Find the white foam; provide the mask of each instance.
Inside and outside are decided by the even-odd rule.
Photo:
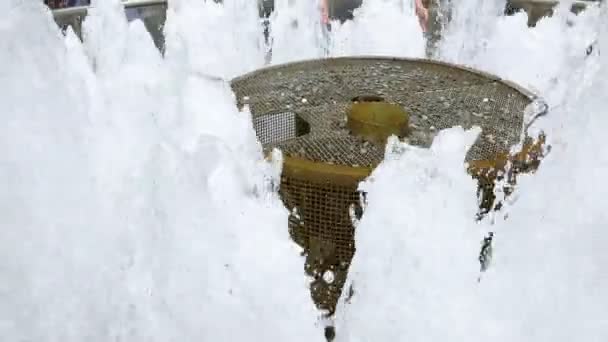
[[[407,1],[395,0],[365,0],[360,8],[354,10],[354,19],[340,24],[337,20],[332,24],[331,45],[331,56],[339,56],[373,55],[403,57],[424,57],[425,45],[423,34],[413,10],[413,5]]]
[[[322,331],[315,326],[317,313],[311,302],[299,250],[289,237],[286,227],[287,213],[276,196],[277,167],[264,162],[247,112],[239,113],[227,83],[199,75],[221,65],[223,76],[246,70],[251,64],[230,65],[217,62],[240,39],[228,33],[222,42],[208,50],[187,39],[178,44],[168,44],[166,59],[162,59],[140,21],[127,24],[117,1],[98,1],[84,24],[85,40],[83,48],[71,32],[65,40],[42,6],[13,5],[10,9],[10,25],[2,25],[1,77],[2,126],[0,130],[0,213],[0,274],[0,336],[7,340],[50,341],[159,341],[322,340]],[[195,34],[214,35],[196,26],[210,14],[187,10],[174,4],[168,20],[168,40]],[[246,52],[226,54],[240,62],[256,53],[257,45],[251,44]],[[215,28],[225,33],[231,21]]]
[[[439,153],[400,146],[401,153],[386,160],[363,187],[367,192],[368,206],[356,230],[357,253],[353,261],[347,286],[353,285],[355,294],[348,305],[342,300],[337,321],[338,336],[345,341],[394,340],[441,341],[540,341],[605,340],[608,336],[608,293],[604,290],[608,278],[603,270],[608,261],[607,254],[599,245],[607,241],[604,192],[605,182],[598,180],[606,167],[606,154],[601,149],[606,123],[602,114],[607,102],[600,93],[605,92],[605,57],[596,54],[586,57],[586,46],[598,36],[605,38],[606,30],[597,26],[600,13],[592,10],[576,18],[562,11],[552,18],[543,19],[534,29],[527,28],[525,15],[497,19],[483,15],[495,15],[494,10],[484,7],[479,0],[456,3],[455,19],[440,47],[440,59],[471,65],[534,88],[549,101],[553,109],[546,118],[536,123],[534,131],[544,130],[553,148],[536,175],[520,177],[517,190],[501,213],[476,225],[473,221],[475,185],[465,173],[460,162],[448,163],[463,158],[464,153]],[[482,238],[488,230],[495,231],[494,254],[490,268],[477,284],[478,257]],[[464,144],[455,140],[452,145],[460,148]],[[433,146],[443,146],[436,140]]]
[[[275,9],[271,15],[270,20],[270,30],[272,53],[272,64],[278,64],[301,60],[320,58],[326,55],[328,40],[328,36],[321,23],[319,0],[274,0],[274,7]]]
[[[14,0],[0,2],[0,180],[0,336],[10,341],[159,341],[322,340],[298,248],[289,239],[286,224],[287,213],[275,195],[281,157],[270,163],[264,162],[247,113],[236,111],[234,98],[223,80],[263,65],[265,48],[254,2],[243,0],[226,0],[225,8],[210,1],[173,0],[168,9],[166,56],[161,58],[140,22],[126,23],[116,1],[96,1],[97,8],[86,21],[84,47],[70,31],[64,39],[41,4]],[[605,203],[608,156],[602,149],[606,127],[606,57],[596,52],[606,45],[605,9],[573,17],[562,11],[529,30],[524,14],[500,19],[502,1],[461,0],[455,3],[454,19],[436,57],[489,71],[537,90],[552,106],[551,114],[536,123],[534,131],[544,130],[553,148],[537,174],[519,178],[518,190],[494,222],[475,223],[475,184],[466,174],[461,160],[477,131],[454,128],[440,133],[429,151],[391,142],[387,159],[361,187],[367,191],[367,209],[357,228],[357,251],[348,280],[355,292],[350,305],[340,304],[337,318],[337,338],[343,341],[398,340],[431,341],[608,341],[608,278],[604,269],[608,262]],[[352,23],[336,25],[325,41],[315,2],[279,2],[273,19],[273,63],[330,55],[367,54],[422,56],[422,36],[409,3],[402,9],[394,2],[367,1]],[[480,239],[488,230],[496,231],[492,265],[478,284]],[[595,52],[587,58],[584,50],[596,37],[600,40]]]

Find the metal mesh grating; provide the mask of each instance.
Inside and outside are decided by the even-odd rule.
[[[459,125],[468,128],[479,125],[483,132],[466,156],[466,161],[491,160],[500,152],[506,152],[520,140],[524,109],[534,99],[529,93],[493,76],[448,64],[428,61],[384,58],[335,58],[294,63],[263,69],[236,79],[232,83],[239,106],[249,105],[257,134],[265,149],[277,148],[283,151],[285,158],[280,193],[285,204],[292,212],[289,218],[289,229],[294,240],[304,248],[306,255],[305,270],[315,278],[310,287],[313,299],[319,307],[333,313],[347,274],[348,267],[355,252],[354,233],[349,208],[359,205],[358,183],[383,159],[384,146],[376,145],[351,134],[347,128],[346,119],[353,98],[363,95],[381,96],[387,102],[398,104],[409,114],[410,133],[406,138],[411,144],[428,147],[439,130]],[[327,270],[334,272],[334,282],[328,283],[322,277]]]
[[[283,201],[288,208],[296,208],[289,219],[290,234],[296,243],[305,247],[307,256],[305,270],[314,279],[311,285],[311,291],[314,301],[322,308],[333,312],[346,278],[349,265],[354,253],[354,229],[348,211],[343,209],[359,202],[359,195],[356,191],[356,187],[351,187],[328,184],[318,183],[291,177],[282,177],[281,190]],[[334,282],[328,283],[324,281],[323,276],[328,270],[334,274]]]
[[[299,116],[292,112],[282,112],[279,113],[256,116],[253,120],[254,127],[256,134],[262,145],[266,145],[274,143],[278,143],[292,139],[301,136],[310,132],[310,125]]]

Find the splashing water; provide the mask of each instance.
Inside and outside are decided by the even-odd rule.
[[[339,341],[400,340],[457,341],[470,336],[471,326],[465,326],[466,320],[461,318],[476,315],[472,293],[475,283],[467,283],[466,278],[475,279],[478,268],[475,262],[478,251],[479,232],[473,219],[477,203],[472,191],[475,187],[474,182],[465,172],[454,172],[461,169],[465,153],[476,139],[478,131],[465,132],[457,128],[439,133],[430,149],[415,148],[395,141],[389,141],[385,161],[361,187],[367,194],[367,209],[356,229],[357,252],[352,262],[348,279],[355,295],[338,309],[337,325]]]
[[[226,44],[201,53],[199,41],[189,42],[187,24],[206,19],[182,8],[190,3],[170,3],[168,42],[166,59],[162,59],[140,21],[127,24],[118,1],[98,1],[84,24],[85,42],[82,47],[72,32],[64,39],[41,4],[13,1],[0,19],[2,126],[0,130],[0,275],[0,337],[8,341],[158,341],[321,340],[323,331],[315,327],[316,314],[308,292],[298,248],[290,240],[285,225],[287,215],[272,187],[280,169],[263,161],[247,112],[238,113],[227,83],[196,76],[191,69],[207,72],[218,66],[217,55],[226,52]]]
[[[327,32],[321,23],[319,0],[311,1],[275,0],[274,4],[275,9],[271,15],[270,22],[270,29],[272,49],[272,64],[279,64],[299,60],[310,59],[323,57],[327,51],[328,37]]]
[[[319,5],[317,1],[275,0],[275,10],[271,17],[272,56],[271,63],[278,64],[294,61],[330,56],[335,57],[341,56],[364,55],[407,57],[423,57],[425,52],[425,44],[422,32],[413,10],[413,3],[409,4],[401,0],[364,0],[361,7],[354,10],[354,20],[341,23],[337,21],[332,22],[330,31],[322,25],[319,14]]]
[[[214,1],[184,0],[172,0],[167,14],[168,18],[165,30],[166,35],[171,37],[166,44],[169,51],[169,57],[174,57],[183,66],[188,66],[192,72],[200,72],[213,76],[228,79],[264,66],[266,49],[258,16],[258,9],[256,1],[240,0],[231,0],[221,4]]]
[[[577,18],[562,10],[553,17],[544,19],[533,29],[527,28],[525,15],[497,18],[491,5],[477,18],[470,9],[484,9],[483,1],[469,0],[458,4],[444,40],[440,44],[438,58],[484,69],[534,88],[547,98],[553,109],[546,118],[537,122],[531,132],[546,131],[553,149],[536,174],[522,177],[517,190],[499,216],[474,225],[472,217],[478,203],[472,200],[474,186],[460,163],[449,164],[455,156],[462,161],[472,133],[455,128],[444,132],[435,141],[429,152],[394,143],[387,147],[388,158],[361,187],[367,192],[368,207],[357,227],[357,253],[352,263],[348,284],[356,294],[347,302],[343,298],[336,321],[340,341],[403,340],[430,341],[602,341],[608,338],[608,278],[604,270],[608,262],[608,252],[599,246],[608,241],[607,222],[602,194],[606,189],[599,177],[607,170],[606,154],[593,146],[600,145],[607,124],[601,112],[608,103],[600,94],[606,91],[606,59],[599,54],[586,57],[588,43],[606,34],[606,26],[599,27],[600,9],[591,9]],[[492,264],[479,284],[477,256],[482,238],[489,229],[495,232]],[[475,25],[462,25],[474,21]]]
[[[341,24],[336,21],[332,27],[331,44],[331,56],[364,55],[379,55],[401,57],[423,57],[425,52],[425,42],[417,19],[414,14],[413,5],[407,5],[403,0],[365,0],[360,8],[356,9],[354,13],[354,19]]]
[[[211,1],[177,0],[169,2],[165,57],[160,56],[141,22],[126,23],[117,0],[98,2],[84,24],[84,45],[70,32],[63,38],[41,4],[11,0],[0,3],[0,101],[3,105],[0,150],[0,336],[9,341],[225,341],[256,340],[322,341],[298,249],[289,239],[286,226],[287,214],[275,194],[281,158],[264,162],[247,111],[239,112],[225,79],[263,66],[266,49],[254,1],[226,0],[222,6]],[[428,341],[606,341],[608,337],[607,251],[608,221],[602,194],[608,190],[601,180],[608,168],[608,154],[600,149],[608,122],[604,116],[607,68],[605,55],[584,53],[588,44],[599,38],[598,48],[606,46],[605,9],[591,9],[576,18],[562,10],[527,29],[525,14],[499,18],[500,1],[464,0],[456,2],[452,20],[435,58],[481,68],[535,89],[553,106],[549,115],[536,123],[533,129],[546,131],[553,149],[536,174],[518,179],[518,190],[496,219],[475,223],[475,184],[467,175],[461,160],[479,131],[454,128],[440,133],[428,151],[393,141],[387,146],[387,159],[361,187],[368,192],[366,212],[357,227],[357,250],[349,278],[355,293],[349,304],[343,302],[336,317],[337,339],[344,341],[401,340]],[[271,21],[272,64],[327,55],[377,54],[418,57],[424,55],[422,34],[410,6],[401,6],[396,1],[367,0],[351,22],[333,25],[331,32],[323,31],[314,1],[278,1]],[[495,232],[494,258],[482,281],[477,284],[479,241],[489,229]]]

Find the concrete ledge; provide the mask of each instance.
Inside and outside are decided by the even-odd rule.
[[[129,20],[136,18],[141,19],[153,38],[156,45],[160,50],[164,51],[164,43],[163,28],[166,18],[167,0],[123,0],[125,14]],[[528,26],[534,26],[539,19],[553,14],[553,8],[558,4],[560,0],[507,0],[505,11],[507,15],[523,10],[528,13]],[[63,30],[70,26],[80,38],[82,31],[82,23],[89,10],[88,6],[52,10],[56,22]],[[363,0],[330,0],[330,17],[344,21],[352,18],[352,12],[361,5]],[[271,12],[274,6],[274,0],[250,0],[257,1],[260,6],[260,16],[265,17]],[[600,3],[601,0],[577,0],[573,3],[572,12],[577,13],[585,9],[588,5]],[[223,0],[212,0],[218,2]]]
[[[127,19],[131,20],[135,18],[142,20],[146,28],[151,35],[156,46],[162,51],[164,50],[164,43],[163,28],[166,18],[167,0],[131,0],[123,2]],[[77,7],[58,9],[52,11],[55,22],[63,29],[66,29],[69,25],[79,37],[82,38],[82,23],[88,13],[90,6],[81,6]]]
[[[525,11],[528,15],[528,26],[534,26],[542,17],[551,16],[553,13],[553,9],[561,2],[558,0],[508,0],[505,12],[507,15],[512,14],[521,10]],[[579,13],[585,9],[588,5],[599,4],[601,0],[577,0],[572,3],[571,11],[574,13]]]

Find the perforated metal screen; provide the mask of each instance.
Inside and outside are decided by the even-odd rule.
[[[304,248],[307,256],[305,268],[315,279],[311,286],[312,296],[319,307],[333,312],[344,283],[349,265],[355,251],[354,234],[349,208],[355,208],[360,212],[357,184],[368,175],[362,167],[371,169],[383,160],[384,148],[351,135],[346,124],[347,112],[356,96],[381,96],[385,101],[401,105],[409,115],[410,133],[406,139],[412,144],[425,147],[430,145],[434,136],[439,130],[459,125],[468,128],[479,125],[483,132],[465,157],[467,161],[493,159],[497,153],[509,151],[510,147],[519,142],[522,131],[524,108],[533,101],[533,96],[522,89],[490,75],[452,65],[424,60],[381,58],[335,58],[294,63],[263,69],[233,80],[232,84],[239,106],[249,105],[258,138],[267,150],[277,147],[285,154],[286,162],[281,181],[280,193],[287,208],[293,211],[288,223],[293,239]],[[329,270],[333,272],[334,281],[327,283],[322,275]]]

